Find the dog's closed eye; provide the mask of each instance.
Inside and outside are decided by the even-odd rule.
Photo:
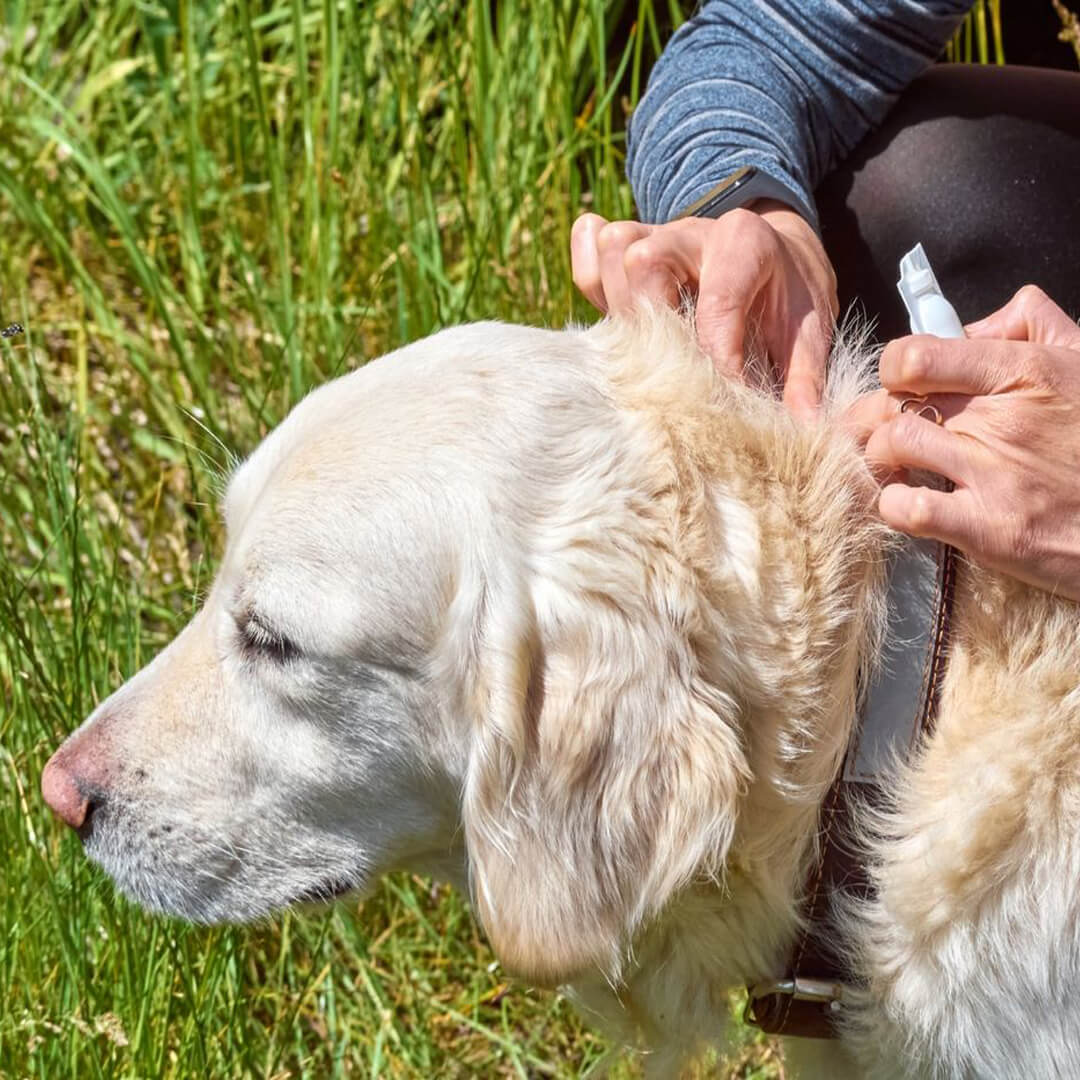
[[[247,656],[262,657],[281,665],[300,658],[302,654],[298,646],[287,636],[268,623],[258,612],[248,611],[237,621],[242,648]]]

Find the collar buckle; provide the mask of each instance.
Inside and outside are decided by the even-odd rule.
[[[835,1037],[836,1023],[844,1007],[851,1000],[851,988],[841,982],[797,976],[762,982],[748,988],[748,997],[743,1014],[744,1023],[755,1026],[767,1033],[816,1037]]]
[[[748,991],[747,1011],[751,1010],[755,1000],[774,995],[790,996],[795,1000],[829,1004],[832,1011],[837,1011],[851,995],[850,989],[844,983],[819,979],[798,976],[762,982],[754,985]]]

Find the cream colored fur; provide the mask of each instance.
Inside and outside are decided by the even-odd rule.
[[[581,1006],[649,1053],[651,1071],[666,1077],[705,1043],[723,1040],[730,988],[780,974],[799,921],[800,892],[815,848],[818,807],[848,741],[860,665],[874,662],[885,634],[882,569],[891,539],[873,515],[874,485],[836,417],[861,389],[866,358],[856,346],[836,356],[821,421],[797,424],[772,397],[715,377],[678,315],[646,312],[637,320],[557,333],[484,323],[440,333],[313,393],[235,474],[227,496],[228,549],[204,609],[176,642],[97,710],[64,752],[108,763],[86,846],[126,890],[148,906],[198,920],[246,919],[299,898],[334,894],[401,865],[450,877],[469,889],[494,948],[508,969],[540,984],[570,983]],[[993,1077],[1080,1076],[1080,1010],[1071,999],[1080,978],[1080,708],[1076,606],[967,566],[960,575],[954,644],[936,735],[898,777],[893,811],[863,825],[880,890],[877,900],[845,915],[857,965],[870,987],[843,1043],[801,1046],[808,1075]]]

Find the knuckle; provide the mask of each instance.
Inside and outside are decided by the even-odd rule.
[[[900,385],[919,385],[927,378],[930,373],[932,365],[932,357],[928,346],[924,343],[917,341],[911,341],[904,344],[898,358],[897,369]]]
[[[737,208],[724,215],[719,222],[727,234],[725,242],[742,244],[751,248],[765,250],[776,243],[774,230],[755,212],[744,208]]]
[[[1014,296],[1013,302],[1022,312],[1033,312],[1043,307],[1048,303],[1052,303],[1049,296],[1038,286],[1033,284],[1026,284],[1019,289]]]
[[[930,531],[933,527],[935,519],[933,504],[927,489],[918,488],[913,491],[908,505],[907,520],[908,530],[917,535],[923,535]]]
[[[744,207],[740,207],[728,212],[719,220],[733,230],[746,231],[756,231],[765,225],[756,213]]]
[[[601,228],[597,237],[597,246],[602,255],[624,249],[638,239],[641,234],[641,227],[638,223],[630,221],[617,221],[608,223]]]
[[[632,242],[626,247],[623,258],[624,266],[628,273],[634,273],[648,270],[664,262],[664,255],[665,245],[653,236],[649,236]]]

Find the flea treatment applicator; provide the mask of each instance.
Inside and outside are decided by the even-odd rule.
[[[929,334],[946,338],[965,337],[963,326],[953,307],[943,295],[922,245],[918,243],[900,261],[900,279],[897,286],[909,315],[911,330],[917,334]]]

